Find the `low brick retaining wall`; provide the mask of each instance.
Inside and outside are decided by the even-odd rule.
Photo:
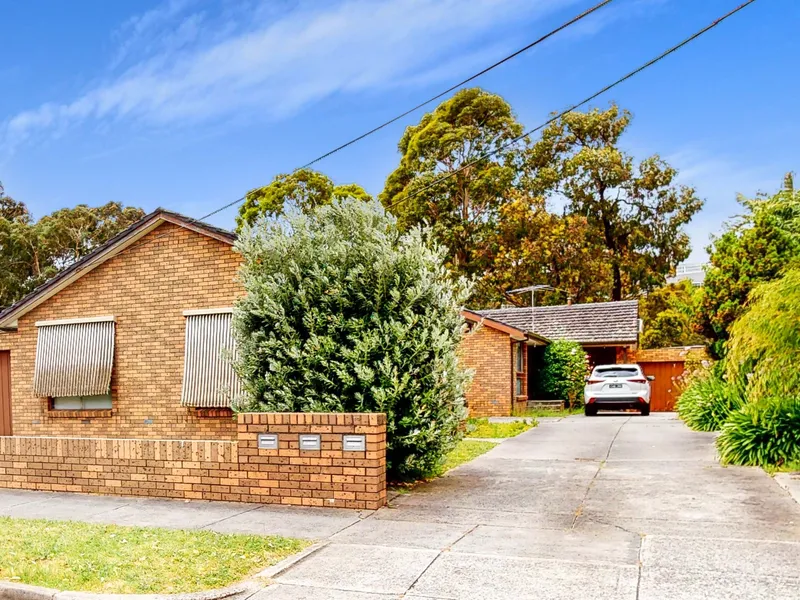
[[[383,414],[252,413],[238,415],[237,441],[158,440],[140,439],[27,437],[0,437],[0,488],[7,488],[101,494],[286,504],[291,505],[376,509],[386,502],[386,422]]]

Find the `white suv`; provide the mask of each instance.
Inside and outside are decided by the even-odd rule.
[[[650,381],[654,380],[654,376],[645,376],[638,364],[618,364],[614,365],[601,365],[595,366],[590,376],[586,378],[586,383],[584,393],[584,410],[586,416],[594,416],[600,410],[638,409],[644,417],[650,414]]]

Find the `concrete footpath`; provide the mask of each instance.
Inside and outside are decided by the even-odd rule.
[[[393,499],[389,507],[376,512],[279,508],[265,506],[127,499],[0,491],[0,515],[81,520],[118,524],[211,529],[216,531],[276,534],[328,540],[328,544],[277,576],[274,585],[256,594],[253,600],[376,600],[392,598],[491,599],[698,600],[797,600],[800,596],[800,506],[759,468],[720,468],[714,457],[713,434],[691,432],[671,414],[646,416],[571,417],[541,424],[438,480]]]

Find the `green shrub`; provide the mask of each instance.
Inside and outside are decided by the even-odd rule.
[[[751,293],[747,310],[731,327],[727,348],[726,367],[729,378],[737,377],[748,381],[747,394],[749,401],[780,397],[791,397],[800,387],[800,327],[800,268],[788,269],[782,278],[759,286]]]
[[[719,431],[732,412],[739,410],[746,402],[742,385],[735,383],[726,382],[713,372],[696,377],[681,394],[676,404],[676,409],[681,419],[692,429],[698,431]]]
[[[426,231],[416,228],[401,234],[394,219],[373,202],[345,201],[317,209],[307,216],[291,216],[288,223],[262,221],[257,228],[242,235],[236,247],[244,258],[241,276],[247,294],[236,306],[234,321],[239,356],[236,367],[244,383],[248,397],[237,402],[235,410],[269,412],[386,412],[389,475],[394,479],[413,479],[437,469],[461,436],[461,423],[466,417],[463,397],[469,374],[458,363],[457,354],[463,323],[459,312],[468,291],[464,280],[453,280],[444,266],[444,251],[430,243]]]
[[[582,402],[582,393],[585,383],[585,378],[588,373],[588,361],[587,354],[579,343],[562,340],[549,344],[544,350],[539,380],[540,389],[543,396],[550,399],[567,400],[571,406],[579,406]]]
[[[717,447],[723,464],[762,466],[778,466],[800,459],[800,398],[788,398],[784,399],[768,399],[748,404],[738,411],[731,414],[717,440]]]

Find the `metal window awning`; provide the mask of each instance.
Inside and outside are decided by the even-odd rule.
[[[185,361],[181,405],[190,407],[209,408],[231,407],[232,400],[241,395],[243,390],[241,382],[231,364],[236,356],[236,346],[232,331],[232,311],[228,309],[215,309],[206,311],[186,311]]]
[[[37,322],[38,331],[33,390],[36,397],[53,397],[103,395],[110,392],[114,353],[115,327],[114,317],[96,317],[87,319],[48,321]]]

